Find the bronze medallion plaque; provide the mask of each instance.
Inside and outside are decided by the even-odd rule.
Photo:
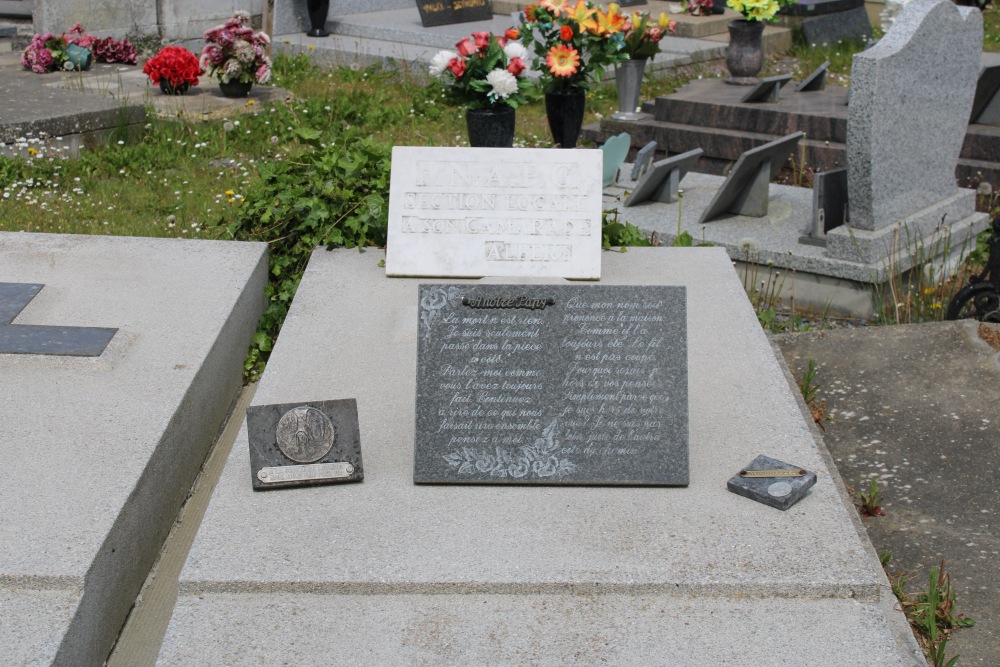
[[[357,407],[355,399],[254,406],[247,409],[247,424],[251,469],[251,479],[254,490],[261,490],[299,486],[361,481],[363,474]]]

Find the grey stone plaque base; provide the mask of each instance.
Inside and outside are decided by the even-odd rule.
[[[806,470],[802,476],[794,477],[746,477],[736,474],[727,483],[727,488],[734,493],[781,510],[786,510],[803,498],[810,488],[814,486],[817,480],[816,473]],[[764,455],[760,455],[745,466],[744,470],[751,471],[769,469],[782,469],[793,470],[799,468]]]
[[[241,385],[243,361],[262,308],[267,271],[266,244],[15,233],[0,233],[0,282],[45,284],[16,316],[19,326],[113,324],[119,328],[101,357],[0,354],[3,402],[0,457],[4,461],[5,483],[0,486],[0,591],[2,664],[14,665],[103,665],[144,582]]]
[[[842,500],[793,389],[752,311],[729,257],[719,248],[631,248],[628,253],[603,252],[601,285],[676,285],[687,287],[690,396],[690,484],[686,487],[413,485],[419,279],[385,279],[382,250],[314,252],[254,400],[259,404],[294,402],[304,396],[355,396],[365,443],[365,483],[306,488],[284,493],[254,493],[247,482],[248,450],[245,430],[237,439],[180,577],[178,600],[159,655],[159,665],[218,664],[239,667],[283,660],[298,665],[632,665],[747,665],[778,656],[795,665],[853,665],[917,665],[918,650],[872,549],[858,534],[855,511]],[[808,499],[781,513],[726,491],[726,480],[761,451],[820,473]],[[484,281],[456,280],[450,284],[468,286]]]

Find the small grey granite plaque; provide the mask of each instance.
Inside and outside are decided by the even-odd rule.
[[[686,288],[677,286],[451,285],[420,285],[419,308],[414,482],[423,483],[615,485],[688,485],[688,437]]]
[[[769,198],[769,183],[777,175],[785,161],[792,154],[800,139],[805,136],[803,132],[795,132],[777,140],[762,145],[747,151],[741,155],[708,206],[701,215],[699,223],[706,223],[718,218],[727,213],[739,215],[762,217],[767,214]]]
[[[55,326],[10,324],[44,286],[40,284],[18,283],[0,283],[0,354],[26,354],[68,356],[100,356],[117,332],[116,328]]]
[[[826,60],[819,66],[798,85],[795,92],[804,92],[821,90],[825,88],[825,82],[826,74],[830,65],[830,61]]]
[[[364,480],[356,400],[352,399],[253,406],[247,409],[247,424],[250,455],[252,485],[255,490],[359,481]]]
[[[623,202],[623,207],[634,206],[648,200],[666,203],[672,203],[678,200],[679,184],[703,152],[699,147],[681,154],[676,155],[652,164],[636,187]]]
[[[803,470],[804,474],[790,477],[775,476],[755,477],[743,477],[739,472],[728,481],[727,488],[732,492],[781,510],[786,510],[800,500],[817,481],[817,475],[813,472],[802,469],[764,455],[758,455],[743,471],[780,470]]]
[[[641,149],[637,152],[637,156],[633,165],[631,176],[632,180],[638,181],[646,172],[653,162],[655,152],[658,146],[657,142],[654,140],[649,142]]]
[[[742,97],[740,101],[746,103],[777,102],[781,88],[792,80],[792,75],[786,74],[762,79]]]

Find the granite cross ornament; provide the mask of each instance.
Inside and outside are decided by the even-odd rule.
[[[0,283],[0,353],[75,356],[100,356],[118,330],[114,328],[82,327],[11,324],[15,318],[45,286],[40,284],[12,283]]]

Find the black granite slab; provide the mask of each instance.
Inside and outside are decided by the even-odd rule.
[[[116,328],[33,325],[18,325],[10,324],[44,286],[40,284],[18,283],[0,283],[0,354],[27,354],[69,356],[100,356],[104,351],[117,331]]]
[[[419,309],[414,481],[420,483],[618,485],[688,485],[688,431],[686,290],[683,286],[451,285],[424,284],[419,289]]]
[[[42,284],[16,283],[0,283],[0,324],[10,324],[23,309],[37,294],[43,288]]]
[[[821,64],[806,77],[796,88],[796,92],[813,92],[825,89],[826,75],[830,65],[830,61],[826,60]]]
[[[364,476],[356,399],[335,400],[253,406],[247,409],[247,422],[252,486],[254,490],[259,490],[362,481]]]
[[[766,102],[773,103],[778,101],[781,88],[791,81],[793,75],[789,74],[763,78],[746,93],[740,100],[742,103],[759,103]]]
[[[728,480],[727,487],[731,492],[784,511],[802,499],[818,479],[815,473],[764,455],[759,455],[743,469],[748,471],[773,469],[788,470],[802,470],[804,474],[794,477],[761,477],[755,478],[743,477],[738,473]]]

